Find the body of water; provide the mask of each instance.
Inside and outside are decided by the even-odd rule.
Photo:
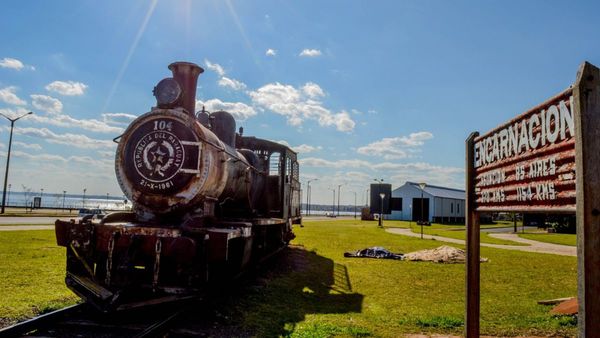
[[[89,195],[85,196],[79,195],[48,193],[18,192],[7,192],[6,201],[6,206],[19,207],[30,207],[34,202],[35,198],[41,198],[40,208],[65,208],[69,209],[90,208],[96,208],[112,210],[124,210],[130,207],[131,203],[122,197]]]

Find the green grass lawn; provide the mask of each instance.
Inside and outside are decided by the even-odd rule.
[[[461,334],[463,329],[465,264],[444,264],[368,259],[345,258],[342,253],[371,246],[383,246],[394,252],[407,252],[440,246],[440,242],[390,234],[378,228],[374,222],[332,220],[306,222],[304,227],[295,227],[296,238],[292,247],[276,258],[277,263],[265,265],[258,278],[240,286],[228,287],[224,296],[209,304],[222,320],[260,337],[396,337],[404,333],[420,333]],[[537,300],[576,295],[576,258],[487,248],[483,247],[480,253],[491,260],[481,265],[481,333],[501,336],[534,335],[575,336],[576,325],[571,317],[562,318],[549,315],[550,307],[538,305]],[[64,285],[64,248],[55,246],[53,231],[39,231],[0,232],[0,297],[0,317],[4,324],[51,309],[75,303],[77,299]]]
[[[465,240],[466,237],[465,226],[447,225],[434,223],[429,226],[423,226],[423,233],[429,235],[441,236],[456,239]],[[504,245],[527,245],[522,243],[490,237],[488,232],[480,232],[480,239],[481,243],[497,244]],[[421,227],[414,222],[398,221],[384,221],[384,227],[395,227],[410,228],[415,233],[420,233]],[[504,227],[504,225],[489,225],[484,228],[491,228]],[[376,222],[370,222],[371,224],[376,225]],[[364,223],[368,225],[368,222]]]
[[[443,264],[367,259],[343,258],[343,252],[374,246],[383,246],[394,252],[407,252],[440,246],[440,242],[390,234],[379,228],[372,222],[350,221],[305,222],[305,228],[294,228],[297,236],[293,243],[304,247],[309,253],[305,267],[269,280],[267,287],[246,298],[237,306],[243,318],[243,324],[262,336],[321,337],[341,336],[346,337],[395,337],[402,333],[428,333],[461,334],[463,329],[465,264]],[[548,314],[550,307],[538,305],[537,300],[576,295],[576,258],[485,248],[480,253],[491,260],[481,266],[481,333],[506,336],[525,335],[576,335],[576,325],[573,319],[554,317]],[[362,299],[357,309],[357,299]]]
[[[569,234],[547,233],[519,233],[518,235],[523,238],[544,242],[563,245],[573,246],[577,246],[577,239],[576,234]]]
[[[37,314],[75,303],[78,299],[64,284],[65,268],[65,248],[56,246],[54,230],[38,230],[36,231],[0,231],[0,285],[0,324],[5,325],[15,322],[20,319],[31,317]]]

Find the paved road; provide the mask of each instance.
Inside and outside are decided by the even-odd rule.
[[[23,224],[44,224],[48,225],[53,224],[59,218],[57,217],[13,217],[10,216],[6,217],[0,217],[0,224],[16,224],[14,225]],[[62,217],[60,219],[67,219],[69,218]],[[75,218],[76,216],[71,217]]]
[[[502,239],[510,240],[527,244],[527,246],[505,245],[481,243],[481,246],[503,249],[531,252],[544,253],[568,256],[577,256],[577,248],[573,246],[569,246],[547,243],[525,239],[519,237],[515,234],[490,234],[490,236]],[[420,234],[414,233],[409,229],[397,228],[390,228],[385,230],[391,233],[413,237],[420,237]],[[458,244],[465,244],[464,240],[449,238],[440,236],[424,235],[423,238],[430,239]]]
[[[47,230],[54,229],[54,225],[8,225],[4,226],[0,226],[0,231],[16,231],[35,230]]]
[[[514,230],[514,226],[509,226],[511,227],[490,228],[483,228],[482,227],[481,232],[496,232],[500,233],[513,232]],[[525,226],[525,231],[530,231],[537,230],[538,228],[534,226]],[[522,226],[517,226],[518,232],[522,232]]]

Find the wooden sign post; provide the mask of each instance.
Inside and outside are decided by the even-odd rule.
[[[479,337],[479,302],[480,296],[479,273],[479,212],[576,213],[578,244],[578,266],[579,336],[584,337],[594,332],[600,332],[600,72],[596,67],[586,62],[580,66],[575,84],[561,93],[481,136],[473,132],[466,141],[466,209],[467,243],[465,336],[470,337]]]

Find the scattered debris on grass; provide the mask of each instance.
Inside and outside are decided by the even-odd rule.
[[[440,263],[464,263],[466,259],[466,255],[465,251],[454,247],[444,245],[434,249],[424,250],[417,251],[405,254],[399,253],[393,253],[382,247],[372,247],[355,251],[356,252],[344,252],[345,257],[370,258],[377,258],[403,260],[414,261],[430,261]],[[481,258],[481,262],[487,262],[488,258]]]
[[[553,308],[550,312],[551,314],[560,315],[573,315],[578,313],[578,303],[577,298],[572,298],[561,302]]]
[[[562,297],[564,298],[560,298],[545,300],[541,300],[537,302],[538,304],[543,305],[553,305],[558,304],[565,301],[573,299],[575,297]]]
[[[444,245],[434,249],[415,251],[404,255],[404,260],[415,261],[430,261],[438,263],[464,263],[466,260],[466,255],[465,251],[454,247]],[[489,260],[486,258],[480,258],[481,262],[486,262]]]
[[[382,247],[372,247],[369,248],[358,250],[354,252],[345,252],[344,257],[370,258],[394,259],[403,260],[403,254],[397,253],[393,253]]]

